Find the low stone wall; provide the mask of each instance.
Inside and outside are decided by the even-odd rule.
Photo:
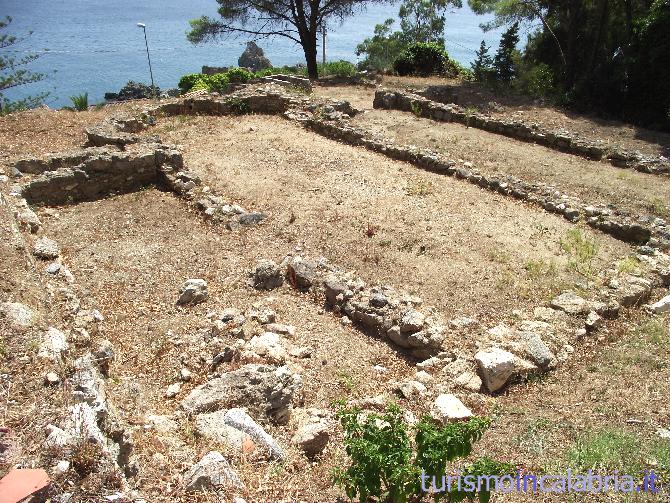
[[[411,146],[396,145],[389,139],[374,137],[366,131],[338,121],[324,120],[313,116],[297,118],[307,127],[324,136],[353,145],[359,145],[397,160],[411,163],[421,168],[455,177],[477,185],[485,189],[537,205],[550,212],[558,214],[572,222],[584,221],[590,226],[624,241],[636,244],[645,244],[662,249],[670,249],[670,230],[665,220],[645,216],[639,217],[625,214],[602,205],[592,205],[557,192],[555,188],[541,184],[529,184],[521,180],[510,176],[500,177],[489,177],[464,167],[457,167],[456,163],[432,151]]]
[[[18,192],[29,204],[48,205],[55,205],[100,199],[111,193],[125,193],[134,191],[159,182],[158,175],[160,168],[166,165],[173,169],[180,169],[184,166],[181,153],[161,146],[157,148],[143,145],[139,148],[131,152],[105,148],[86,149],[66,154],[62,156],[53,155],[45,160],[21,160],[15,165],[25,167],[34,167],[34,172],[47,167],[43,172],[32,180],[20,186]],[[53,170],[54,166],[64,166]]]
[[[507,121],[495,119],[477,112],[471,113],[466,109],[454,104],[447,105],[433,101],[420,95],[396,91],[380,90],[375,93],[374,107],[380,109],[392,109],[410,112],[425,118],[443,122],[456,122],[472,127],[524,141],[536,143],[553,149],[594,160],[606,160],[616,167],[631,168],[642,172],[654,174],[670,174],[670,161],[661,157],[646,156],[636,151],[631,151],[608,145],[599,140],[595,141],[581,138],[566,131],[551,131],[534,124],[528,124],[518,121]]]

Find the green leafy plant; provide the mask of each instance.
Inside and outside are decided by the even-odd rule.
[[[84,111],[88,110],[89,105],[88,100],[88,93],[84,93],[79,95],[71,96],[70,99],[73,104],[74,110],[79,111]]]
[[[206,77],[208,78],[204,81],[209,89],[214,92],[222,93],[226,92],[231,82],[230,78],[229,73],[219,73],[221,74],[216,74]]]
[[[201,74],[197,74],[193,73],[194,74],[187,74],[181,77],[179,81],[178,86],[181,92],[184,93],[191,91],[194,86],[199,82],[203,81],[205,75]]]
[[[319,65],[319,75],[324,76],[349,77],[354,76],[357,72],[356,66],[347,61],[343,60],[328,62],[324,64]]]
[[[227,78],[230,83],[246,83],[250,81],[254,77],[253,73],[243,68],[233,68],[227,71],[226,74]]]
[[[403,503],[419,497],[426,491],[425,478],[443,478],[450,463],[470,455],[475,442],[479,440],[490,424],[489,418],[473,418],[468,421],[442,425],[429,416],[424,416],[416,426],[413,443],[402,410],[395,404],[390,404],[383,415],[371,414],[364,415],[359,408],[341,408],[337,415],[344,429],[344,446],[351,463],[344,469],[340,468],[335,471],[334,481],[343,488],[349,498],[356,498],[363,503],[372,497],[393,503]],[[463,475],[500,475],[513,473],[513,466],[485,458],[481,458],[466,466]],[[481,502],[488,502],[490,495],[489,487],[482,490],[475,486],[470,491],[468,487],[460,491],[455,488],[447,487],[434,494],[434,498],[455,502],[478,497]]]
[[[237,98],[230,98],[227,102],[231,109],[231,111],[237,115],[245,115],[251,113],[251,108],[248,102],[244,100]]]
[[[444,73],[446,64],[449,59],[448,55],[442,46],[437,43],[415,43],[406,48],[394,63],[394,70],[400,75],[418,75],[425,76]]]

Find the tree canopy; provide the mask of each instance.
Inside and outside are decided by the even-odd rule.
[[[204,16],[191,21],[191,29],[187,34],[188,40],[195,44],[231,35],[242,35],[254,40],[262,38],[278,36],[289,39],[302,46],[304,52],[309,78],[318,79],[317,58],[317,39],[322,26],[327,22],[340,22],[368,5],[376,3],[392,3],[392,0],[275,0],[271,1],[259,0],[216,0],[219,5],[218,13],[220,18],[216,19]]]
[[[16,101],[12,101],[6,98],[4,91],[21,86],[36,82],[44,79],[46,75],[28,70],[24,67],[39,57],[38,55],[30,54],[24,56],[20,58],[16,58],[9,54],[10,48],[20,42],[22,39],[7,33],[1,33],[11,24],[12,18],[8,16],[0,20],[0,113],[8,113],[15,110],[19,110],[36,107],[42,103],[47,94],[41,94],[24,98]]]

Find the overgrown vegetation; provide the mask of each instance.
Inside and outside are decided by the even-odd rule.
[[[392,70],[401,75],[422,75],[445,74],[453,77],[468,72],[457,63],[449,58],[444,48],[445,9],[450,5],[461,7],[460,0],[427,1],[423,0],[404,0],[399,9],[400,31],[393,31],[394,19],[388,19],[383,23],[376,26],[373,37],[366,39],[357,46],[357,55],[364,55],[365,59],[358,65],[363,69],[372,69],[385,72]]]
[[[466,422],[439,424],[429,416],[424,416],[414,428],[414,435],[410,438],[409,427],[403,417],[403,412],[396,404],[390,404],[382,416],[375,414],[363,414],[359,408],[341,408],[337,416],[343,426],[345,450],[350,459],[349,467],[336,469],[334,481],[343,488],[349,498],[356,498],[362,503],[372,498],[393,503],[404,503],[415,498],[419,499],[431,488],[437,491],[433,495],[436,501],[442,499],[455,502],[476,497],[482,502],[489,501],[490,493],[487,487],[478,492],[476,487],[471,490],[464,482],[460,492],[454,483],[451,487],[443,486],[443,478],[452,463],[471,454],[474,443],[478,441],[491,423],[488,418],[473,418]],[[460,477],[483,475],[501,475],[513,473],[515,467],[483,457],[476,460],[462,468]]]
[[[632,0],[624,2],[613,2],[609,0],[589,0],[581,2],[549,2],[545,0],[468,0],[469,4],[477,14],[495,14],[495,20],[486,26],[515,26],[518,22],[535,23],[538,28],[530,34],[523,53],[514,57],[513,68],[515,73],[510,82],[513,88],[535,95],[548,97],[582,111],[595,111],[659,129],[670,130],[670,0]]]
[[[11,100],[5,95],[5,91],[40,81],[46,78],[44,74],[30,71],[25,67],[38,58],[38,54],[27,54],[19,58],[12,57],[4,52],[24,39],[2,32],[13,22],[11,17],[7,16],[0,20],[0,53],[0,115],[36,107],[42,104],[49,93],[43,93],[26,97],[16,100]]]

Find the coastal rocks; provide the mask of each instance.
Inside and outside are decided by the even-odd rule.
[[[45,237],[40,237],[35,243],[33,249],[33,254],[38,258],[46,260],[54,259],[58,258],[60,254],[60,250],[58,244],[54,241],[50,239]]]
[[[247,45],[244,51],[238,60],[238,66],[242,68],[247,68],[254,72],[273,67],[271,61],[265,56],[264,51],[254,42],[252,41],[247,43]]]
[[[252,272],[252,276],[250,282],[253,287],[260,290],[271,290],[280,287],[283,283],[283,276],[282,271],[278,265],[273,261],[264,259],[259,261]]]
[[[213,491],[222,497],[226,497],[229,490],[244,489],[244,485],[237,474],[219,451],[211,451],[202,458],[198,463],[194,465],[184,474],[183,479],[184,485],[187,491]]]
[[[431,413],[432,417],[443,423],[467,419],[473,416],[472,412],[454,395],[450,394],[440,394],[436,399],[432,406]]]
[[[179,291],[179,297],[177,301],[177,305],[192,305],[201,303],[207,300],[209,296],[207,282],[202,279],[188,279],[182,286]]]
[[[276,367],[268,365],[254,364],[247,364],[237,370],[229,372],[223,375],[195,388],[181,403],[182,408],[192,414],[218,410],[230,406],[246,406],[260,414],[266,414],[279,424],[286,423],[289,417],[289,407],[294,394],[302,385],[300,376],[291,372],[287,367]]]

